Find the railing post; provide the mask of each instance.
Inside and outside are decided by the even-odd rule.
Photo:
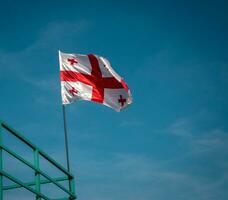
[[[0,171],[1,171],[3,170],[3,159],[2,155],[3,157],[2,150],[2,145],[1,147],[2,143],[2,124],[0,120]],[[0,200],[3,200],[3,174],[2,176],[1,172],[0,173]]]
[[[35,190],[38,192],[40,192],[41,188],[40,187],[40,175],[38,171],[35,171]],[[39,152],[36,148],[34,151],[34,163],[36,170],[39,170]],[[41,200],[41,197],[38,195],[36,195],[36,200]]]
[[[74,194],[75,194],[74,189],[74,179],[72,177],[68,177],[69,181],[69,191],[73,193]],[[69,198],[70,200],[73,198]]]

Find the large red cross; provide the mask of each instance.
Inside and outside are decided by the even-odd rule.
[[[74,71],[61,71],[60,73],[61,81],[65,81],[76,82],[78,81],[88,85],[92,86],[92,98],[91,100],[96,102],[103,103],[104,99],[104,89],[106,88],[111,89],[115,89],[126,88],[123,81],[121,83],[116,79],[113,77],[102,77],[102,74],[99,65],[98,61],[95,55],[89,53],[88,57],[92,68],[91,75],[79,73]]]

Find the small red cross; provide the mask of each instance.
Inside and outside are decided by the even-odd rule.
[[[79,62],[74,58],[68,58],[67,60],[70,64],[72,66],[77,63]]]
[[[73,95],[71,96],[76,96],[74,95],[78,93],[78,92],[73,86],[72,89],[69,90],[69,92]]]
[[[119,97],[120,97],[118,100],[122,107],[123,107],[126,102],[126,99],[123,98],[121,94]]]

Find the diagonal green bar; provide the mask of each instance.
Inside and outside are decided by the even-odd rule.
[[[21,186],[17,184],[13,184],[15,185],[10,185],[3,187],[3,190],[9,190],[14,189],[22,187]],[[53,179],[57,182],[67,181],[68,179],[68,177],[57,177],[59,178],[55,178]],[[52,182],[49,180],[42,180],[41,179],[40,184],[48,184]],[[35,184],[35,182],[27,182],[29,183],[24,183],[25,185],[30,186],[34,186]]]
[[[39,196],[43,198],[45,200],[52,200],[50,199],[46,196],[39,192],[38,192],[32,188],[26,185],[22,182],[16,178],[15,178],[2,170],[1,169],[0,174],[6,177],[12,181],[18,184],[19,185],[20,185],[34,194]]]
[[[0,145],[0,147],[7,152],[22,162],[31,168],[35,171],[39,173],[43,176],[49,180],[54,184],[64,191],[64,192],[68,193],[71,197],[75,197],[75,193],[74,195],[71,191],[69,191],[64,187],[58,183],[53,179],[45,173],[38,169],[37,169],[31,164],[20,156],[16,154],[5,146],[4,145]]]

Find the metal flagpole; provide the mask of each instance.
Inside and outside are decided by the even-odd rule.
[[[67,128],[66,117],[66,113],[65,106],[63,103],[62,105],[63,118],[64,124],[64,131],[65,147],[67,162],[67,169],[70,173],[70,166],[69,159],[68,140]],[[59,55],[59,61],[61,67],[62,64],[61,57],[61,53],[59,49],[58,53]]]
[[[64,129],[65,143],[65,147],[67,162],[67,169],[70,173],[70,167],[69,158],[68,143],[68,138],[67,129],[66,118],[66,114],[65,107],[66,106],[62,105],[63,117],[64,125]]]

